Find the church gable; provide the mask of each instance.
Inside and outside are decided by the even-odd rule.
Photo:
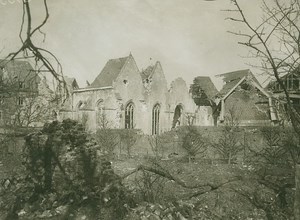
[[[115,90],[115,92],[120,94],[121,98],[126,102],[126,100],[133,99],[140,100],[144,99],[143,94],[143,89],[142,78],[140,74],[140,72],[132,55],[130,54],[117,77],[114,81],[112,85]]]
[[[176,78],[171,84],[170,88],[168,92],[168,103],[172,109],[173,108],[180,103],[181,104],[182,104],[185,109],[190,112],[194,110],[195,106],[194,102],[193,102],[192,98],[189,93],[189,90],[185,81],[181,78]]]
[[[156,64],[148,67],[143,71],[142,71],[141,75],[143,79],[143,84],[146,90],[147,94],[159,93],[159,94],[168,92],[167,91],[167,82],[161,65],[159,61],[157,61]]]

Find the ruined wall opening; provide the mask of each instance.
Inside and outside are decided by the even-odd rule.
[[[76,106],[76,110],[80,110],[82,108],[83,104],[82,100],[81,102],[80,100]]]
[[[182,120],[180,119],[182,118],[183,106],[180,104],[178,104],[175,108],[173,119],[172,126],[172,128],[174,128],[178,126],[180,126]]]
[[[97,128],[104,129],[108,127],[108,124],[106,116],[104,110],[104,101],[101,99],[97,101],[96,106],[96,120]]]
[[[131,102],[127,104],[125,110],[125,129],[133,129],[134,127],[134,104]]]
[[[152,135],[155,135],[159,134],[159,122],[160,110],[160,106],[161,105],[158,104],[154,105],[152,112]]]

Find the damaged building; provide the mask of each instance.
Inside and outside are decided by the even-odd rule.
[[[173,81],[169,88],[160,61],[140,71],[137,66],[134,58],[131,54],[126,57],[109,60],[96,78],[88,87],[80,89],[73,88],[72,95],[60,111],[60,119],[71,118],[83,122],[90,131],[95,131],[100,128],[139,129],[148,134],[158,134],[162,132],[167,131],[174,127],[191,124],[201,126],[214,126],[211,106],[197,106],[194,101],[192,96],[186,83],[182,78],[178,78]],[[214,91],[217,91],[212,82],[210,81]]]
[[[80,121],[85,124],[88,130],[95,131],[100,128],[133,129],[140,129],[146,134],[158,134],[179,126],[191,125],[200,126],[214,126],[226,124],[230,121],[238,121],[239,125],[265,125],[277,121],[277,115],[273,103],[272,95],[262,87],[250,70],[242,70],[219,75],[224,81],[224,85],[220,92],[216,88],[210,78],[211,77],[201,76],[195,78],[190,88],[182,78],[178,78],[173,81],[169,88],[166,80],[161,63],[157,62],[140,71],[137,66],[134,57],[130,54],[130,56],[109,60],[100,73],[91,84],[84,88],[79,89],[77,83],[73,80],[69,87],[72,95],[60,111],[60,119],[71,118]]]
[[[224,83],[223,87],[217,96],[216,101],[219,107],[219,123],[243,126],[247,126],[268,125],[273,124],[278,122],[278,117],[275,105],[275,101],[272,94],[262,87],[258,81],[249,69],[225,73],[218,76],[223,78]]]

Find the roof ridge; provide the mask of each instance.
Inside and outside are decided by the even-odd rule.
[[[104,66],[100,72],[94,80],[90,85],[89,87],[91,88],[107,86],[111,86],[113,83],[118,77],[128,63],[128,60],[132,58],[133,58],[131,54],[129,56],[112,59],[109,59]]]
[[[127,56],[114,58],[109,59],[108,62],[112,60],[116,60],[125,59],[126,58],[127,59],[130,55]]]
[[[125,67],[128,63],[128,61],[127,63],[128,59],[133,58],[132,54],[130,52],[129,56],[125,57],[123,57],[125,60],[125,62],[120,71],[117,77],[116,76],[116,80],[120,74],[121,74]]]

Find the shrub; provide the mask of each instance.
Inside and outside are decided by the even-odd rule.
[[[106,155],[102,155],[99,147],[94,140],[88,137],[83,126],[75,121],[69,120],[65,120],[62,122],[54,122],[45,125],[40,132],[33,133],[27,136],[24,152],[24,173],[17,185],[17,189],[11,191],[14,201],[10,207],[10,215],[14,215],[19,211],[24,208],[30,209],[28,213],[38,212],[42,213],[46,210],[55,208],[61,205],[66,205],[70,208],[65,212],[70,214],[82,207],[91,207],[95,211],[93,219],[101,213],[109,213],[106,219],[119,219],[126,214],[127,209],[125,204],[130,207],[130,197],[125,188],[122,184],[119,176],[115,174]]]

